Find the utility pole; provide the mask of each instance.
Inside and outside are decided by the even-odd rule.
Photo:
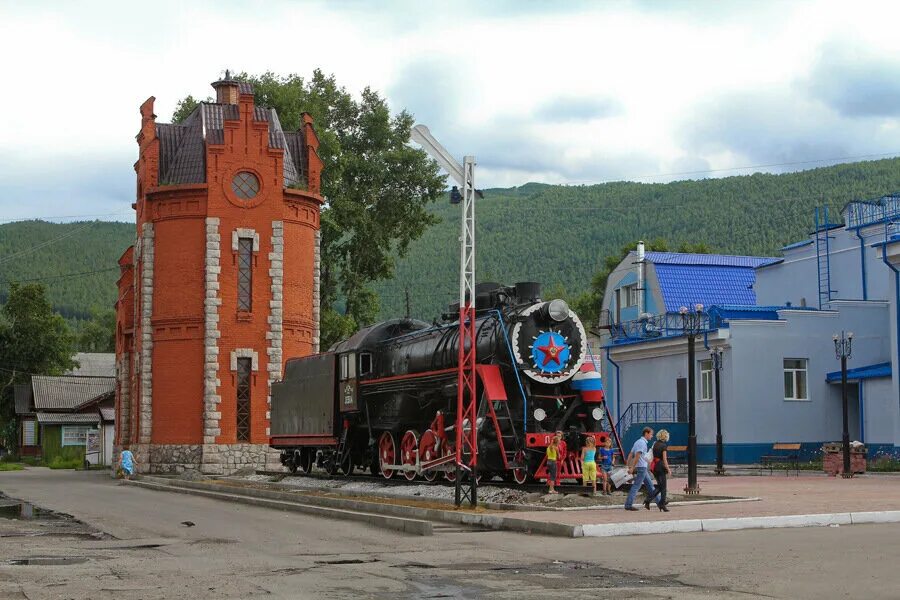
[[[852,340],[853,336],[852,332],[845,334],[842,330],[839,337],[836,333],[833,337],[836,357],[841,361],[841,382],[843,425],[842,443],[843,457],[843,478],[852,478],[853,474],[851,466],[850,453],[848,406],[847,365],[847,360],[851,357],[852,351]]]
[[[684,490],[686,494],[699,494],[700,490],[697,480],[697,452],[696,429],[696,392],[695,340],[702,328],[703,320],[703,304],[696,304],[693,312],[689,311],[687,307],[681,306],[680,311],[684,333],[687,338],[688,352],[688,392],[689,412],[688,455],[688,482]]]
[[[405,315],[408,320],[409,320],[411,311],[410,310],[410,302],[409,289],[407,286],[405,289]]]
[[[419,124],[411,129],[411,139],[423,147],[462,189],[461,209],[459,304],[457,399],[455,431],[456,475],[455,503],[459,507],[466,499],[474,508],[477,504],[477,411],[476,378],[475,293],[475,197],[474,176],[475,156],[465,156],[462,166],[451,155],[431,134],[426,126]]]
[[[725,471],[723,457],[723,445],[721,421],[721,404],[720,371],[723,365],[724,353],[723,348],[713,348],[710,352],[714,374],[715,399],[716,417],[716,467],[715,471],[716,475],[724,475]]]

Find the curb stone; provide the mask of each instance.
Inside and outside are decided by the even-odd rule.
[[[598,524],[586,524],[581,526],[583,537],[605,537],[682,532],[709,532],[751,529],[813,527],[872,523],[900,523],[900,511],[875,511],[873,512],[839,513],[803,515],[786,515],[755,517],[739,517],[704,519]]]
[[[394,516],[377,514],[306,504],[296,501],[277,500],[263,497],[209,490],[199,488],[183,487],[150,481],[132,480],[126,484],[153,490],[188,494],[263,507],[300,512],[334,519],[356,521],[379,527],[416,535],[433,535],[433,524],[428,521],[411,519]]]

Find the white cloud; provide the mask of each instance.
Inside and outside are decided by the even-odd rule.
[[[4,56],[4,92],[0,97],[0,219],[72,213],[48,201],[21,203],[21,196],[39,175],[43,188],[68,189],[72,203],[88,214],[101,213],[107,198],[123,195],[120,204],[131,203],[130,166],[136,156],[137,106],[153,94],[160,119],[168,119],[179,97],[210,95],[209,83],[225,69],[307,75],[316,67],[335,73],[340,83],[357,92],[367,85],[383,91],[396,108],[404,107],[426,122],[452,152],[477,154],[479,186],[514,185],[533,180],[576,183],[773,162],[830,158],[834,152],[870,153],[899,151],[897,112],[877,97],[859,101],[850,82],[861,82],[866,93],[892,98],[897,95],[895,63],[900,41],[893,31],[900,9],[892,2],[629,3],[449,2],[205,2],[126,3],[1,3],[0,55]]]

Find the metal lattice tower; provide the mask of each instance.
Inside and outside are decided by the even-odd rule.
[[[475,194],[474,179],[475,157],[465,156],[462,167],[452,156],[431,134],[426,126],[419,124],[411,129],[411,139],[422,146],[462,188],[460,251],[460,276],[457,398],[455,430],[456,486],[455,498],[458,507],[466,498],[472,506],[477,505],[477,402],[475,308]]]
[[[477,402],[475,308],[475,217],[474,156],[465,156],[463,167],[462,212],[460,246],[460,291],[459,344],[456,437],[456,454],[458,469],[456,481],[456,503],[460,505],[465,496],[473,506],[477,503],[476,469],[477,465]]]

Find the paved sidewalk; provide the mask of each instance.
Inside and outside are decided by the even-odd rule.
[[[671,506],[668,513],[658,511],[654,504],[650,511],[628,512],[623,510],[529,511],[505,512],[506,516],[574,525],[739,517],[750,517],[900,510],[900,483],[897,479],[863,476],[848,480],[816,476],[788,476],[781,474],[768,477],[752,476],[698,477],[703,495],[725,496],[758,497],[758,501],[692,505],[687,503]],[[676,478],[669,481],[669,490],[680,490],[686,485],[686,478]]]

